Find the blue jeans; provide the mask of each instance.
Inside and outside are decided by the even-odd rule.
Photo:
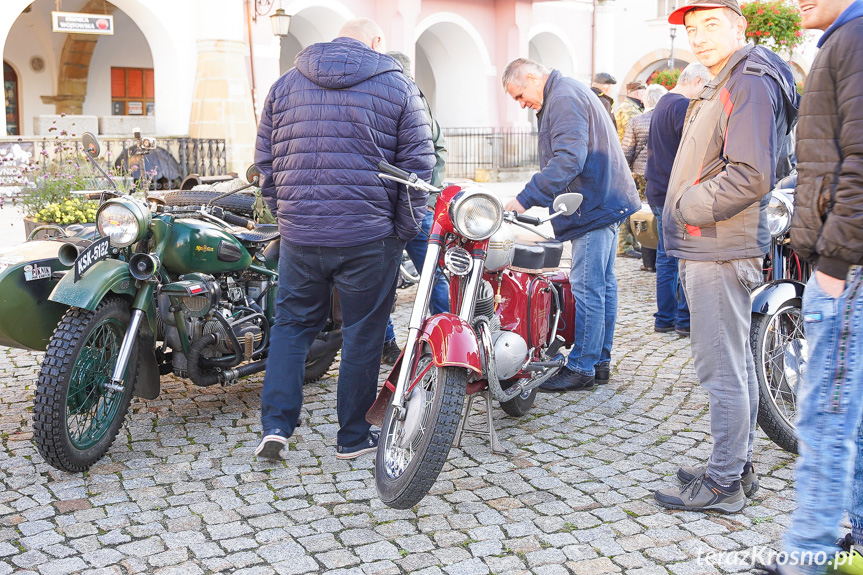
[[[839,298],[833,298],[820,287],[814,274],[808,281],[803,298],[804,329],[808,348],[808,367],[797,389],[798,412],[796,426],[800,454],[796,469],[796,492],[797,508],[792,516],[793,522],[785,537],[785,551],[790,552],[826,552],[830,559],[837,550],[834,544],[839,535],[839,524],[843,510],[848,510],[853,524],[860,528],[863,524],[863,368],[863,269],[854,266],[848,276],[845,290]],[[824,573],[824,565],[808,565],[800,568],[806,574]]]
[[[570,273],[571,288],[575,299],[576,314],[574,344],[568,356],[567,367],[583,375],[593,376],[597,365],[609,365],[617,310],[617,284],[614,268],[619,222],[608,226],[588,232],[572,241],[572,265]]]
[[[654,315],[656,327],[674,327],[679,329],[690,327],[689,309],[679,280],[678,259],[665,254],[662,226],[662,207],[650,207],[657,221],[658,241],[656,260],[656,285],[657,311]]]
[[[421,231],[415,238],[406,244],[405,249],[418,272],[422,272],[423,265],[427,250],[429,236],[434,214],[433,210],[428,210],[426,215],[421,224]],[[449,283],[442,270],[438,270],[432,290],[429,308],[431,315],[450,311],[449,296]],[[391,318],[387,318],[385,341],[392,341],[396,338]]]
[[[343,320],[342,331],[343,340],[337,392],[338,445],[351,447],[366,439],[370,425],[364,418],[376,397],[385,322],[393,303],[396,275],[404,243],[394,236],[366,244],[347,248],[297,246],[281,241],[279,261],[279,284],[275,322],[270,335],[270,347],[261,395],[261,420],[264,431],[278,428],[291,435],[298,422],[303,399],[303,384],[306,356],[315,336],[324,328],[330,305],[330,295],[334,285],[340,293]]]

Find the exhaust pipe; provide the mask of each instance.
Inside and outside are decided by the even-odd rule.
[[[79,255],[79,249],[77,245],[72,243],[64,243],[59,249],[58,254],[58,258],[61,264],[68,267],[73,266]]]

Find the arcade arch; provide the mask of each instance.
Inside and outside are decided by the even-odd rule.
[[[565,76],[574,77],[577,71],[576,66],[576,60],[573,49],[563,34],[548,27],[531,30],[529,45],[529,58],[540,63],[549,68],[557,69]]]

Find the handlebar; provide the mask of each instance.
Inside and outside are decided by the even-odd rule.
[[[416,182],[419,178],[414,174],[410,173],[387,163],[388,162],[381,160],[378,165],[378,169],[385,173],[412,183]]]
[[[212,215],[230,224],[240,226],[250,230],[255,229],[255,224],[253,221],[223,210],[222,208],[217,207],[212,209]]]
[[[541,218],[524,214],[520,214],[515,212],[511,212],[515,220],[525,223],[537,226],[543,223],[543,221]]]

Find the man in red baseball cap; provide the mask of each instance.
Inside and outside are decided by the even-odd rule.
[[[767,48],[746,44],[746,21],[736,0],[692,0],[669,15],[670,24],[684,24],[692,51],[713,78],[691,102],[668,185],[662,221],[666,254],[679,260],[680,279],[690,308],[690,337],[695,372],[702,386],[708,391],[713,449],[707,464],[679,468],[677,476],[682,485],[655,491],[655,500],[664,507],[697,511],[740,512],[759,484],[751,460],[758,405],[758,386],[749,338],[751,312],[750,291],[762,282],[762,262],[770,241],[766,213],[780,148],[796,121],[799,97],[789,65]]]

